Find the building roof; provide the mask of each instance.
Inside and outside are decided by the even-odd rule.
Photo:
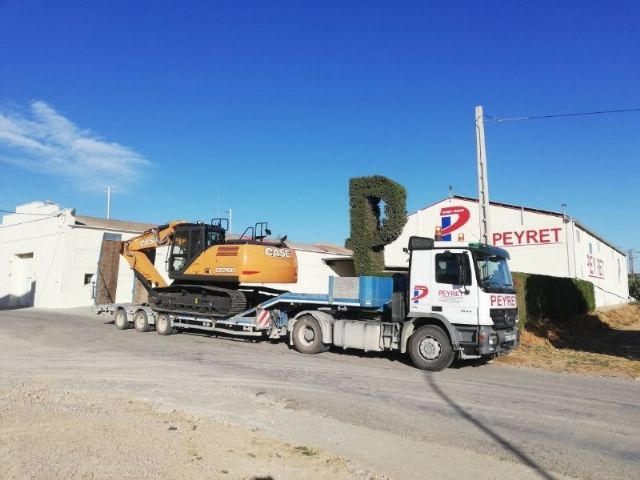
[[[110,230],[137,233],[141,233],[152,228],[157,227],[157,225],[153,224],[127,221],[80,215],[75,215],[75,226]]]
[[[352,256],[352,251],[343,247],[337,245],[326,243],[305,243],[287,240],[286,243],[288,247],[293,249],[306,251],[327,254],[345,256]]]
[[[572,221],[576,226],[616,251],[624,256],[627,254],[618,248],[591,229],[586,226],[581,222],[563,213],[554,211],[539,209],[500,202],[490,201],[490,205],[505,208],[513,209],[564,218],[568,221]],[[468,201],[475,203],[478,203],[478,199],[459,195],[454,195],[428,205],[419,210],[424,210],[444,201],[450,199],[454,199]],[[415,213],[409,215],[417,214],[417,210]]]

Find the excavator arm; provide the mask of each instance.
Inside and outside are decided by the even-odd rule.
[[[161,226],[149,230],[136,237],[121,243],[121,254],[127,261],[138,277],[148,288],[159,287],[166,287],[167,283],[155,267],[148,256],[147,252],[168,244],[173,236],[177,226],[188,222],[180,220],[170,222],[166,225]]]

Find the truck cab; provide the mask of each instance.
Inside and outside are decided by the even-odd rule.
[[[409,244],[410,261],[409,276],[409,289],[407,297],[407,321],[410,325],[404,336],[407,340],[406,347],[414,362],[430,369],[434,363],[438,366],[450,363],[455,355],[445,343],[450,340],[451,348],[458,351],[458,356],[464,359],[476,358],[504,353],[517,346],[519,339],[517,325],[518,316],[516,294],[507,261],[509,257],[508,252],[500,248],[478,243],[438,241],[422,237],[411,237]],[[445,331],[449,339],[436,335],[437,329]],[[417,335],[420,328],[425,334]]]

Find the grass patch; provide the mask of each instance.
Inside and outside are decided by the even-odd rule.
[[[318,452],[315,450],[306,446],[297,446],[293,448],[296,452],[304,456],[309,456],[309,457],[318,455]]]
[[[640,377],[640,304],[636,303],[613,308],[609,308],[583,315],[570,320],[535,322],[527,325],[521,336],[521,346],[509,355],[497,359],[499,363],[547,369],[552,371],[623,377],[635,379]]]

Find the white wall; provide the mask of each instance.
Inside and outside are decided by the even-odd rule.
[[[85,274],[95,275],[97,268],[103,236],[106,230],[74,226],[75,221],[72,211],[62,209],[58,206],[41,202],[33,202],[16,208],[17,214],[4,216],[0,229],[0,306],[7,307],[19,306],[26,297],[20,298],[16,294],[18,288],[15,276],[21,272],[19,255],[33,254],[30,276],[35,288],[35,295],[31,305],[46,308],[63,308],[93,305],[93,285],[84,283]],[[133,274],[127,262],[120,258],[116,301],[131,302],[133,283]],[[132,238],[135,234],[120,232],[109,232],[122,235],[123,239]]]
[[[84,285],[84,274],[96,274],[102,242],[105,230],[76,226],[68,229],[65,256],[68,260],[63,272],[63,282],[64,286],[63,303],[65,307],[89,306],[93,304],[92,292],[94,285]],[[131,302],[133,289],[134,275],[128,263],[121,256],[119,262],[118,279],[116,297],[116,302]],[[122,236],[123,241],[132,237],[136,234],[120,232],[108,232]]]
[[[18,306],[21,300],[16,295],[16,286],[12,276],[16,274],[17,267],[16,263],[20,261],[18,255],[33,253],[30,276],[35,288],[34,305],[41,306],[59,307],[63,306],[62,294],[63,290],[62,270],[65,264],[65,233],[70,216],[68,212],[60,212],[51,216],[8,215],[3,218],[3,223],[0,227],[0,306]]]
[[[598,239],[576,224],[572,222],[574,242],[573,260],[577,278],[590,281],[594,284],[596,296],[596,306],[602,306],[628,302],[628,277],[626,256],[617,251]]]

